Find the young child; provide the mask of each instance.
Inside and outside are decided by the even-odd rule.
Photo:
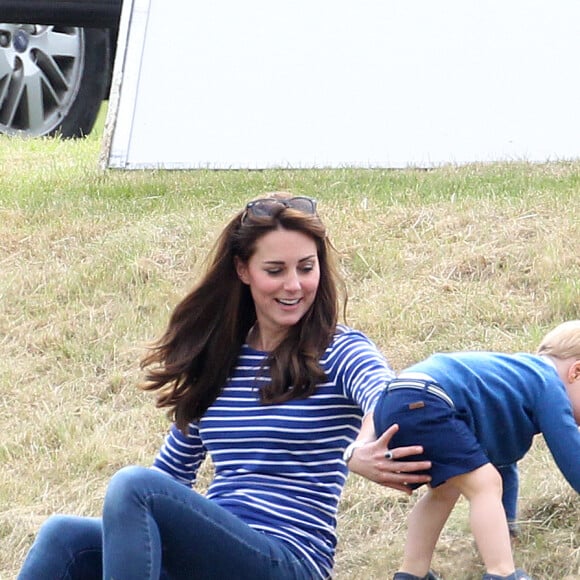
[[[400,428],[391,441],[391,447],[419,444],[424,447],[424,457],[432,461],[430,488],[409,513],[408,533],[401,570],[395,574],[394,580],[420,580],[427,577],[434,549],[441,531],[460,494],[466,497],[470,505],[470,526],[486,569],[483,580],[518,580],[531,578],[522,570],[515,570],[505,512],[502,506],[502,481],[496,466],[514,465],[530,449],[534,435],[541,432],[559,469],[576,492],[580,491],[580,319],[560,324],[543,338],[536,354],[506,354],[490,352],[465,352],[434,355],[408,368],[388,384],[374,410],[374,432],[379,435],[395,422]]]

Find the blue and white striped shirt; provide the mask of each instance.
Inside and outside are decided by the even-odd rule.
[[[267,353],[243,346],[235,368],[218,398],[207,411],[199,423],[191,423],[187,438],[173,426],[154,463],[154,467],[189,485],[195,484],[197,470],[207,453],[211,455],[216,474],[205,496],[238,516],[250,526],[285,542],[296,554],[310,562],[314,577],[327,578],[332,570],[336,544],[336,518],[338,503],[348,472],[341,456],[345,447],[354,440],[360,427],[362,416],[371,410],[385,385],[394,375],[386,360],[371,341],[363,333],[344,327],[340,328],[320,361],[328,380],[320,384],[310,397],[273,405],[259,404],[259,389],[267,380],[267,369],[262,366]]]

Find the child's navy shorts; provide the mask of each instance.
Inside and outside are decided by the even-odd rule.
[[[390,448],[413,445],[423,445],[424,454],[402,458],[401,461],[428,460],[432,463],[431,469],[424,472],[431,476],[431,488],[440,485],[452,477],[472,471],[490,461],[481,447],[474,434],[460,417],[450,398],[435,381],[398,378],[389,383],[377,402],[374,412],[374,420],[375,432],[378,438],[388,427],[397,422],[399,429],[389,444]],[[414,484],[409,487],[416,488],[423,484]]]

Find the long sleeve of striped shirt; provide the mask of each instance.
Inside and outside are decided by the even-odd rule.
[[[386,360],[374,344],[363,333],[341,326],[320,361],[328,379],[310,397],[274,405],[262,405],[259,400],[259,388],[268,379],[263,364],[267,354],[243,345],[236,365],[220,395],[198,424],[191,424],[187,436],[172,427],[154,463],[154,467],[189,485],[195,484],[197,469],[208,452],[216,470],[206,496],[238,516],[250,526],[278,538],[311,563],[315,577],[327,578],[333,566],[336,543],[336,516],[339,499],[348,473],[341,456],[345,448],[357,435],[363,415],[372,409],[385,383],[395,375]]]

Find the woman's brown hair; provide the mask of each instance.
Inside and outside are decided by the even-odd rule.
[[[256,320],[256,313],[249,287],[240,281],[236,272],[235,258],[247,263],[255,251],[258,240],[267,233],[280,228],[301,232],[311,237],[316,242],[320,272],[319,286],[312,306],[298,323],[290,328],[285,338],[269,355],[265,363],[270,367],[271,383],[260,392],[262,403],[276,403],[309,396],[326,377],[319,361],[336,330],[339,305],[338,284],[341,280],[336,270],[332,254],[334,249],[327,237],[325,227],[317,214],[308,214],[277,203],[269,215],[257,216],[244,210],[238,213],[226,226],[216,242],[205,274],[197,285],[175,308],[165,331],[143,359],[141,365],[147,371],[141,388],[157,392],[157,407],[169,407],[169,414],[181,431],[185,432],[190,421],[198,420],[216,399],[235,365],[242,345]],[[292,197],[284,192],[277,192],[267,196],[283,200]]]

